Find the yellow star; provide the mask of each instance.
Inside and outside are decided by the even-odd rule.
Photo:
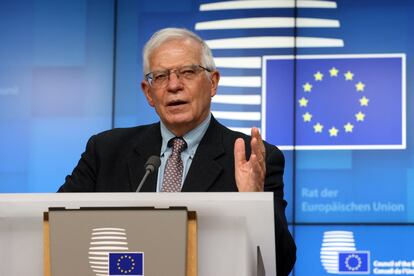
[[[355,86],[358,92],[359,91],[364,91],[365,84],[361,83],[363,82],[358,82]]]
[[[337,136],[339,131],[339,130],[334,127],[333,126],[330,130],[329,128],[329,134],[332,138],[332,136]]]
[[[369,99],[364,96],[365,97],[363,97],[358,101],[360,101],[360,105],[363,106],[368,106]]]
[[[312,86],[311,84],[307,82],[307,83],[303,85],[303,88],[305,92],[311,92]]]
[[[339,70],[334,67],[329,70],[331,78],[332,77],[337,77],[338,75]]]
[[[354,74],[348,70],[344,75],[345,76],[345,80],[353,80],[353,78]]]
[[[303,115],[302,115],[304,122],[310,122],[312,117],[312,116],[313,115],[308,112],[307,112]]]
[[[357,112],[359,113],[355,114],[356,120],[359,121],[364,121],[365,115],[365,114],[361,112]]]
[[[299,101],[300,107],[306,107],[308,103],[308,100],[306,98],[302,97]]]
[[[346,125],[344,125],[345,132],[349,133],[347,132],[352,132],[354,127],[354,125],[352,125],[352,124],[348,122]]]
[[[315,80],[316,81],[322,81],[324,75],[319,71],[318,72],[314,74]]]
[[[316,133],[321,133],[323,129],[323,124],[322,126],[319,122],[313,126],[315,134]]]

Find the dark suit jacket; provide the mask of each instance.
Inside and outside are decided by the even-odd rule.
[[[72,174],[66,177],[65,183],[60,187],[59,192],[135,192],[138,185],[145,173],[144,164],[151,155],[160,155],[161,143],[160,123],[131,128],[114,129],[92,136],[88,142],[86,149]],[[182,192],[233,192],[237,190],[234,174],[234,141],[241,136],[245,141],[246,147],[246,157],[250,156],[250,136],[232,131],[220,124],[212,117],[210,124],[198,147],[182,188]],[[275,216],[275,232],[277,256],[277,270],[279,276],[288,275],[296,260],[296,246],[287,228],[285,213],[286,202],[283,198],[283,182],[284,160],[283,154],[275,146],[265,143],[266,153],[266,169],[265,190],[274,192]],[[142,187],[141,192],[156,192],[157,172],[153,172]]]

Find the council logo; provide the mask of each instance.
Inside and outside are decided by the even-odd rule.
[[[370,252],[365,250],[357,250],[353,232],[349,231],[325,231],[323,237],[320,256],[321,263],[327,273],[332,274],[370,274]]]
[[[96,228],[92,229],[90,246],[88,254],[89,264],[93,272],[98,276],[130,275],[139,276],[144,276],[144,252],[129,252],[126,230],[122,228],[106,227],[108,228]]]

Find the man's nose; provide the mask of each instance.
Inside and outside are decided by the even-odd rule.
[[[168,83],[168,90],[172,90],[172,91],[183,88],[182,87],[182,81],[180,79],[178,74],[174,71],[172,71],[169,76]]]

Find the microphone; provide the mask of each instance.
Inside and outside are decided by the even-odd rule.
[[[154,172],[160,166],[161,162],[160,157],[155,155],[151,155],[153,156],[150,156],[145,164],[145,168],[146,172],[139,185],[136,191],[136,192],[140,192],[141,189],[147,178],[149,174]]]

